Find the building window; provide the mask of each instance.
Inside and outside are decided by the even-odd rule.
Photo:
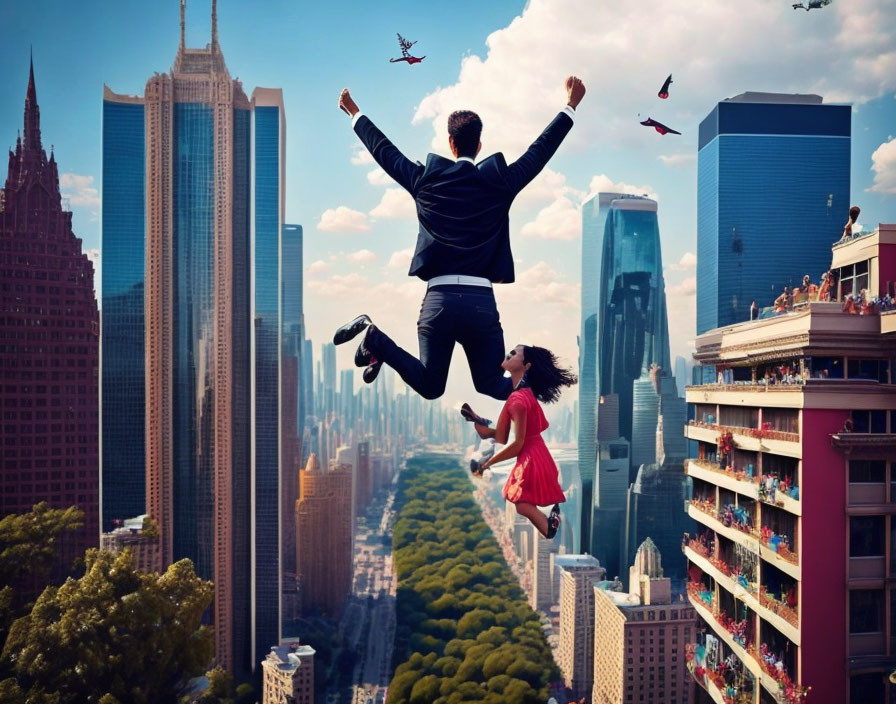
[[[887,433],[887,411],[881,410],[854,410],[850,412],[853,425],[852,432],[861,433]]]
[[[880,557],[884,555],[885,525],[885,518],[881,516],[853,516],[849,518],[850,544],[850,557]]]
[[[849,483],[881,483],[885,483],[886,465],[885,461],[865,460],[849,460]]]
[[[850,634],[878,633],[883,631],[884,611],[884,590],[854,590],[849,592],[850,606]]]

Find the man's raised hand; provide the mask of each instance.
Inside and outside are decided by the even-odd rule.
[[[339,98],[338,105],[339,108],[351,117],[353,117],[360,110],[352,98],[348,88],[344,88],[341,93]]]
[[[576,108],[584,96],[586,91],[584,84],[577,76],[569,76],[566,80],[566,88],[568,96],[568,105],[574,109]]]

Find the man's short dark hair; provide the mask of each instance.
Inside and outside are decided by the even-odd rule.
[[[468,110],[460,110],[452,113],[448,119],[448,133],[453,139],[459,157],[475,158],[482,131],[482,121],[476,113]]]

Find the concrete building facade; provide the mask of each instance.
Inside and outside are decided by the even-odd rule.
[[[886,701],[895,694],[887,676],[896,666],[892,613],[896,597],[891,513],[896,465],[896,397],[892,364],[896,353],[896,314],[884,300],[896,282],[896,225],[880,225],[878,229],[833,244],[831,268],[836,282],[829,303],[810,292],[808,299],[774,317],[711,330],[698,337],[696,361],[719,369],[719,382],[688,387],[687,398],[696,413],[685,432],[698,446],[698,456],[688,461],[687,471],[694,481],[694,495],[686,510],[698,522],[697,532],[684,546],[689,576],[688,593],[706,634],[694,644],[694,676],[713,698],[730,686],[735,702],[800,701],[809,687],[811,704],[831,704]],[[863,302],[846,298],[864,288]]]
[[[594,610],[594,598],[593,585],[606,578],[606,571],[592,555],[583,554],[559,556],[554,557],[554,569],[559,571],[559,604],[560,608],[559,641],[556,659],[562,673],[565,685],[574,692],[576,697],[589,695],[593,684]]]

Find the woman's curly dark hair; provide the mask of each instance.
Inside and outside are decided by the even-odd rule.
[[[577,377],[570,369],[560,367],[554,354],[545,348],[534,346],[523,345],[523,362],[531,365],[525,376],[526,383],[531,388],[534,395],[538,400],[544,403],[552,403],[559,400],[562,387],[570,386],[577,383]]]

